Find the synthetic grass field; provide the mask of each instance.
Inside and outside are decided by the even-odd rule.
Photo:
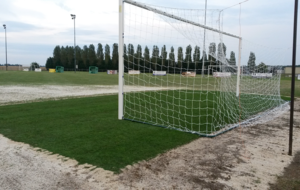
[[[158,154],[168,150],[187,143],[199,137],[198,136],[171,130],[167,130],[158,127],[126,121],[121,121],[117,119],[117,95],[107,96],[83,98],[41,102],[26,104],[4,106],[0,107],[0,133],[9,138],[15,141],[24,142],[37,147],[68,157],[76,159],[81,164],[88,163],[111,171],[118,172],[121,168],[138,161],[154,157]]]
[[[82,98],[54,101],[39,102],[26,104],[3,106],[0,107],[0,133],[13,140],[26,143],[64,156],[73,158],[82,163],[88,163],[106,169],[117,172],[122,168],[129,164],[142,160],[152,158],[158,154],[168,150],[187,143],[199,137],[195,135],[127,121],[119,121],[117,118],[117,95],[106,96],[87,98]],[[75,72],[53,73],[43,72],[39,73],[29,72],[0,71],[0,90],[2,85],[112,85],[117,85],[118,79],[118,75],[107,75],[106,73],[90,74],[86,72]],[[281,94],[288,97],[290,93],[290,78],[283,78],[281,81]],[[300,82],[296,80],[296,96],[300,98]],[[191,81],[190,79],[182,79]],[[164,79],[162,75],[160,78]]]
[[[229,124],[234,124],[241,120],[243,121],[251,118],[252,116],[269,109],[275,108],[283,103],[283,101],[278,101],[276,97],[274,98],[271,96],[250,94],[241,94],[240,99],[240,104],[235,95],[235,93],[221,92],[213,91],[170,90],[166,91],[157,91],[141,93],[142,92],[133,92],[125,94],[125,112],[124,119],[166,127],[173,127],[185,131],[194,131],[198,132],[202,135],[209,134],[217,131]],[[230,96],[232,99],[229,104],[223,101],[225,96]],[[240,114],[240,106],[241,105],[243,112]]]

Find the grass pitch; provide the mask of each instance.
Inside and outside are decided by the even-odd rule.
[[[106,96],[63,100],[4,106],[0,106],[0,133],[13,140],[26,143],[64,156],[76,159],[80,164],[87,163],[109,170],[116,172],[127,165],[146,159],[150,159],[158,154],[168,150],[187,143],[197,138],[199,136],[142,124],[133,122],[117,120],[117,95],[113,96]],[[118,75],[107,75],[106,73],[90,74],[86,72],[67,72],[61,73],[37,72],[7,71],[0,71],[0,89],[2,85],[118,85]],[[285,97],[290,95],[290,78],[282,78],[281,83],[281,92]],[[194,81],[187,78],[183,79],[177,79],[170,76],[169,80],[173,80],[175,83],[192,82]],[[300,98],[300,81],[296,81],[296,96]],[[163,83],[167,76],[160,76],[153,80],[160,79]],[[164,106],[171,106],[170,101],[166,101]],[[211,84],[205,80],[211,79],[202,79],[204,84]],[[190,110],[186,109],[181,111],[183,113]],[[155,117],[160,119],[159,114]]]
[[[0,107],[0,133],[9,138],[15,141],[28,143],[32,146],[37,147],[68,157],[76,159],[81,164],[88,163],[112,171],[117,172],[126,166],[145,159],[149,159],[165,151],[187,143],[199,137],[199,136],[142,124],[128,121],[121,121],[117,119],[117,95],[105,96],[62,100],[3,106]]]
[[[0,71],[0,86],[3,85],[118,85],[118,75],[109,75],[105,73],[90,74],[87,72],[77,72],[75,73],[70,71],[62,73],[50,73],[46,71],[40,72],[9,71]],[[146,83],[150,83],[159,84],[156,80],[160,81],[163,86],[166,86],[166,81],[168,78],[168,81],[175,84],[186,83],[191,86],[193,86],[194,82],[192,78],[175,77],[177,75],[170,75],[166,76],[157,76]],[[291,77],[281,77],[281,83],[280,87],[281,95],[284,96],[290,97],[291,89]],[[206,84],[209,86],[213,85],[216,81],[211,78],[202,78],[201,81],[202,84]],[[300,97],[300,80],[296,79],[295,84],[296,85],[295,92],[295,97]],[[131,79],[125,84],[131,85],[132,84],[138,84],[138,82],[146,79],[142,76],[137,77],[138,81],[133,81],[135,80]]]
[[[13,71],[0,71],[0,85],[118,85],[118,75],[109,75],[106,73],[89,74],[88,72],[70,72],[72,71],[61,73],[50,73],[46,71],[40,72],[35,72]]]

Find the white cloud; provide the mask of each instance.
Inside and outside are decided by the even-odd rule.
[[[70,14],[76,14],[76,34],[77,44],[81,46],[86,45],[99,43],[112,45],[113,43],[118,42],[118,0],[111,1],[89,0],[82,1],[66,0],[4,0],[0,2],[0,24],[7,24],[8,56],[9,63],[28,63],[35,61],[44,64],[47,58],[52,55],[53,48],[57,45],[73,45],[73,21]],[[250,0],[242,5],[242,34],[244,38],[275,47],[289,47],[293,44],[291,40],[293,19],[293,2],[289,2],[281,0],[264,1],[258,0]],[[168,7],[203,9],[205,1],[194,0],[178,1],[164,0],[140,0],[141,3],[152,4]],[[239,32],[238,21],[239,5],[225,11],[224,16],[224,30],[236,34]],[[220,9],[234,5],[240,2],[239,0],[208,0],[208,8],[216,8]],[[0,30],[0,63],[4,63],[5,59],[4,30]],[[38,56],[35,52],[39,52]],[[42,48],[38,49],[39,45]],[[33,48],[26,48],[26,46]]]

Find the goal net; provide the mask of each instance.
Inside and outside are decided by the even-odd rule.
[[[122,52],[120,60],[124,66],[120,70],[119,83],[120,87],[119,112],[123,119],[194,133],[206,136],[213,136],[241,125],[249,125],[273,118],[287,103],[280,98],[280,73],[281,67],[268,65],[283,64],[276,49],[262,47],[243,40],[239,36],[232,34],[236,31],[224,31],[223,20],[227,18],[221,10],[176,9],[142,4],[129,0],[125,0],[121,11],[124,15],[124,22],[120,22],[123,37],[120,42]],[[241,49],[241,42],[243,42],[243,49]]]

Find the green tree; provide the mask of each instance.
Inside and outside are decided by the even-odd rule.
[[[113,44],[112,59],[112,68],[110,69],[116,69],[117,71],[118,67],[118,62],[119,58],[118,49],[118,44],[116,43]]]
[[[88,50],[88,54],[89,66],[95,66],[97,63],[97,59],[95,50],[95,46],[92,44],[90,44]]]
[[[61,65],[59,66],[67,67],[68,60],[67,57],[67,51],[65,47],[63,46],[62,46],[60,51],[61,53],[61,57],[60,61]]]
[[[144,54],[143,55],[144,59],[144,63],[145,69],[149,70],[150,68],[150,52],[148,47],[146,46],[144,50]]]
[[[191,45],[188,45],[186,48],[185,57],[184,61],[182,65],[183,68],[186,69],[192,69],[193,67],[193,64],[191,64],[192,60],[192,49]],[[191,67],[192,65],[192,68],[189,67]]]
[[[100,43],[98,43],[97,51],[96,55],[97,59],[97,66],[100,68],[102,68],[104,59],[103,48],[102,44]]]
[[[104,51],[105,60],[106,68],[109,68],[110,66],[111,60],[110,51],[110,47],[107,43],[105,46],[105,53]]]
[[[142,55],[142,49],[141,44],[140,46],[138,43],[137,48],[135,55],[135,60],[134,64],[135,62],[135,67],[134,68],[138,70],[140,70]]]
[[[201,55],[200,48],[199,46],[195,46],[195,48],[193,56],[193,60],[195,67],[194,65],[194,69],[197,65],[197,68],[202,68],[202,65],[200,61],[200,55],[201,57],[200,53]]]
[[[235,54],[232,50],[230,54],[229,64],[235,66],[236,66],[236,61]]]
[[[60,66],[61,62],[61,50],[60,46],[57,45],[54,49],[53,54],[53,59],[54,67],[59,66]]]
[[[68,47],[67,45],[66,49],[67,55],[68,66],[69,68],[73,68],[75,67],[74,62],[74,48],[70,46]]]
[[[153,47],[151,61],[152,65],[152,69],[156,71],[157,69],[158,71],[158,66],[157,66],[159,63],[159,50],[158,46],[154,45]]]
[[[256,57],[254,53],[252,52],[250,52],[248,63],[248,69],[250,73],[253,73],[255,70],[256,62],[255,64]]]
[[[175,58],[174,49],[172,45],[171,50],[171,52],[169,54],[169,58],[168,63],[169,61],[168,68],[168,74],[169,72],[170,67],[172,67],[174,68],[174,73],[175,71]],[[173,72],[173,69],[172,70]]]
[[[189,45],[186,47],[185,58],[185,62],[191,62],[192,60],[192,49],[191,45]]]
[[[161,57],[160,55],[161,63],[161,68],[162,66],[161,70],[165,70],[165,68],[167,65],[167,54],[166,47],[164,44],[161,50]]]
[[[46,65],[45,65],[47,69],[52,68],[54,68],[55,67],[53,62],[53,58],[52,57],[48,57],[50,58],[47,58]]]
[[[134,46],[132,44],[128,44],[128,50],[127,48],[128,55],[127,53],[128,58],[127,61],[128,59],[127,63],[128,67],[129,70],[134,69],[134,63],[133,65],[134,61]]]
[[[177,60],[177,67],[180,68],[182,67],[183,59],[184,61],[183,52],[183,48],[182,47],[178,47]]]
[[[267,73],[267,68],[268,68],[266,64],[262,62],[257,66],[257,68],[259,73]]]
[[[84,45],[82,50],[81,53],[81,57],[83,61],[83,65],[84,69],[88,69],[88,64],[89,66],[88,59],[88,47],[85,45]]]

